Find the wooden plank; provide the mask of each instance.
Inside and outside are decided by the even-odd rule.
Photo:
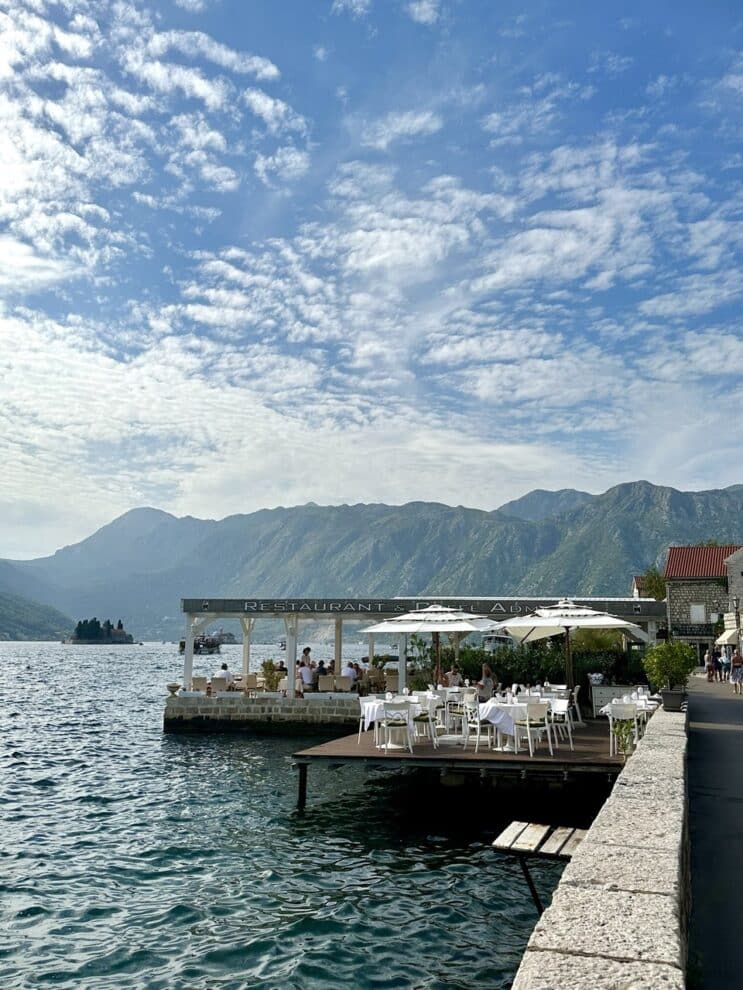
[[[539,850],[541,854],[557,855],[560,854],[563,847],[571,837],[575,830],[569,827],[557,827],[545,842]]]
[[[512,844],[530,824],[526,822],[513,821],[492,843],[494,848],[509,850]]]
[[[563,847],[560,854],[561,856],[570,857],[575,853],[580,843],[587,833],[587,830],[576,829],[571,837]]]
[[[535,853],[542,842],[550,830],[550,825],[529,824],[519,837],[511,846],[511,851],[516,852],[528,852]]]

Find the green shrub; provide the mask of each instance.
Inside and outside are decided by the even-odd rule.
[[[282,672],[278,670],[274,661],[270,659],[263,661],[261,666],[266,690],[272,692],[277,690],[282,676]]]
[[[656,689],[670,689],[678,685],[685,686],[689,676],[697,665],[697,660],[694,649],[690,645],[679,640],[672,639],[656,645],[647,650],[643,659],[643,664],[649,680]]]

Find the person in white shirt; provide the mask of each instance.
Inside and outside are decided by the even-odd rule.
[[[356,671],[350,662],[346,661],[342,668],[341,673],[342,676],[351,678],[352,684],[356,682],[357,676]]]
[[[235,678],[233,673],[229,671],[227,663],[222,663],[219,671],[214,674],[214,678],[221,678],[225,680],[228,690],[233,690]]]
[[[310,665],[303,660],[300,662],[299,671],[299,675],[302,682],[303,692],[313,691],[314,687],[314,673]]]

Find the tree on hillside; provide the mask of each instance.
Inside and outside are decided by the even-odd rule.
[[[665,580],[663,576],[656,565],[651,565],[642,576],[642,585],[644,596],[652,597],[659,601],[665,600],[666,594],[666,589]]]

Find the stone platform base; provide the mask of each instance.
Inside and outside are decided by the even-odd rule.
[[[250,731],[258,733],[310,734],[315,732],[327,735],[344,735],[358,726],[360,712],[358,697],[354,695],[349,696],[327,695],[294,699],[253,697],[236,692],[227,697],[208,697],[178,696],[166,698],[163,729],[167,732],[190,731]]]

